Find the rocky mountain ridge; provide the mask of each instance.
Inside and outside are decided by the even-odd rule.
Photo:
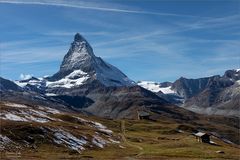
[[[159,92],[160,90],[163,91],[167,88],[160,84],[162,83],[157,83],[151,82],[156,85],[152,86],[152,88],[156,87],[155,93],[159,96],[175,104],[195,112],[207,114],[213,114],[230,115],[239,116],[239,111],[240,103],[238,99],[240,96],[239,82],[240,78],[240,69],[234,69],[232,70],[227,70],[223,76],[218,75],[196,79],[189,79],[182,77],[172,83],[168,83],[168,89],[172,92]],[[149,84],[144,86],[144,82],[139,83],[139,85],[149,90]]]

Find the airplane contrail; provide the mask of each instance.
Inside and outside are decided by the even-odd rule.
[[[152,12],[148,11],[136,10],[132,10],[115,8],[111,8],[94,6],[87,6],[77,3],[68,3],[72,1],[61,1],[63,2],[57,1],[39,1],[41,0],[35,1],[30,1],[12,0],[0,0],[0,3],[15,4],[35,5],[40,5],[55,6],[59,6],[73,8],[85,9],[102,11],[113,12],[125,13],[140,14],[152,15],[167,16],[183,17],[196,18],[211,18],[209,17],[204,17],[188,15],[179,14],[167,13]]]

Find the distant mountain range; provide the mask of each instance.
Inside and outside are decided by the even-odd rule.
[[[172,83],[171,82],[157,83],[155,82],[141,81],[137,84],[157,94],[158,96],[163,98],[174,104],[195,112],[205,114],[230,115],[239,116],[240,102],[240,69],[235,69],[231,70],[227,70],[223,76],[218,75],[214,76],[195,79],[189,79],[182,77]]]

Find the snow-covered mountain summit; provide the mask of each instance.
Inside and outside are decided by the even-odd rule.
[[[94,68],[91,68],[91,67],[95,62],[96,57],[93,52],[93,50],[89,43],[78,33],[74,36],[74,40],[71,45],[69,50],[65,56],[60,67],[60,72],[63,72],[72,71],[76,69],[88,70],[88,71]]]
[[[86,39],[78,33],[74,36],[74,41],[72,42],[69,50],[65,56],[60,67],[60,70],[54,75],[50,78],[50,82],[51,80],[56,81],[58,81],[72,74],[77,70],[82,71],[83,75],[79,74],[78,75],[77,77],[72,77],[71,79],[87,77],[87,81],[90,82],[94,80],[96,80],[106,86],[125,86],[136,85],[134,84],[136,83],[131,80],[124,74],[118,69],[110,64],[107,63],[100,58],[95,56],[92,48]]]
[[[105,86],[129,86],[136,85],[134,81],[131,80],[124,74],[118,69],[110,64],[109,64],[100,58],[95,56],[92,48],[86,39],[78,33],[74,36],[74,40],[71,44],[70,48],[64,58],[60,67],[60,69],[57,73],[50,77],[38,79],[39,82],[37,84],[44,85],[40,88],[73,88],[84,84],[94,82],[92,81],[97,81]],[[16,81],[17,84],[22,87],[28,85],[35,85],[32,83],[28,83],[28,81],[21,82],[22,81]]]

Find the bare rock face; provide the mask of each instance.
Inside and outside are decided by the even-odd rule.
[[[240,69],[233,70],[227,70],[223,76],[218,75],[196,79],[189,79],[182,77],[177,80],[173,83],[156,83],[152,82],[152,83],[145,86],[143,82],[137,83],[147,89],[152,89],[153,93],[155,91],[158,96],[167,100],[172,103],[198,113],[207,114],[227,115],[232,116],[240,116],[239,110],[240,108],[240,87],[239,89],[240,81]],[[169,92],[163,92],[167,90]]]
[[[172,87],[178,94],[186,99],[188,99],[200,93],[206,89],[214,90],[218,90],[226,88],[232,86],[236,81],[240,80],[240,71],[238,70],[227,70],[223,76],[216,75],[216,76],[202,78],[196,79],[189,79],[181,77],[181,78],[177,80],[173,83]]]
[[[240,86],[239,82],[235,82],[234,84],[228,87],[210,88],[208,88],[203,91],[195,96],[194,96],[189,99],[187,99],[183,105],[184,108],[191,110],[198,113],[207,114],[211,115],[212,114],[222,115],[229,116],[235,116],[240,117],[240,112],[239,114],[240,106]]]
[[[207,114],[229,115],[230,116],[240,116],[239,112],[240,106],[240,100],[239,102],[240,92],[239,84],[240,76],[240,71],[238,70],[227,70],[223,76],[216,76],[205,78],[202,84],[204,84],[202,87],[200,84],[202,79],[191,80],[197,82],[198,85],[194,85],[196,86],[190,84],[190,87],[183,88],[179,89],[181,93],[181,90],[184,94],[183,95],[185,99],[185,103],[182,106],[185,108],[198,113]],[[191,92],[191,91],[195,91],[196,92]]]

